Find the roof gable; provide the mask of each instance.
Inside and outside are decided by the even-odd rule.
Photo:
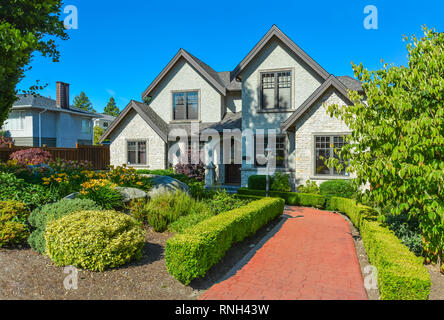
[[[168,142],[168,126],[163,119],[160,118],[148,105],[132,100],[119,115],[112,123],[110,127],[104,132],[99,141],[102,142],[109,137],[109,136],[130,111],[133,110],[142,117],[143,120],[160,136],[163,141]]]
[[[142,98],[150,95],[150,94],[157,86],[181,58],[185,59],[189,64],[193,67],[211,84],[223,95],[226,96],[226,88],[223,81],[219,76],[217,72],[215,71],[209,66],[200,60],[183,49],[180,49],[179,51],[149,86],[142,94]]]
[[[296,122],[307,110],[313,106],[316,102],[330,87],[334,87],[340,93],[344,96],[347,103],[352,105],[352,101],[348,97],[347,89],[342,82],[341,82],[335,77],[332,74],[321,86],[317,88],[295,112],[284,122],[281,126],[282,131],[284,132],[291,128]]]
[[[281,31],[276,25],[273,25],[271,29],[267,33],[238,65],[233,72],[233,77],[238,77],[242,72],[256,56],[274,37],[278,38],[281,42],[285,44],[291,51],[303,61],[311,68],[324,80],[328,78],[330,74],[324,69],[314,60]]]

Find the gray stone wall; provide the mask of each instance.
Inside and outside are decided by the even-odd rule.
[[[128,114],[114,131],[111,135],[110,140],[111,140],[110,149],[111,165],[118,166],[128,163],[127,154],[127,143],[129,140],[138,141],[147,141],[147,164],[133,166],[137,168],[156,169],[165,169],[166,165],[166,144],[148,124],[133,110],[128,113]]]

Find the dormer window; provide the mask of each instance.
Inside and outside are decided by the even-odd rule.
[[[274,109],[291,109],[291,94],[292,80],[291,71],[278,71],[274,72],[269,72],[261,73],[261,109],[265,110]]]
[[[173,92],[173,120],[198,120],[198,91],[189,91],[185,92]]]

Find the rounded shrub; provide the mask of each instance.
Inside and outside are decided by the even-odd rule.
[[[29,230],[26,224],[26,220],[29,214],[27,207],[24,203],[18,201],[10,200],[0,201],[0,247],[12,245],[19,244],[25,241],[29,234]]]
[[[31,226],[35,228],[28,239],[29,245],[35,250],[40,253],[45,253],[46,247],[46,243],[44,238],[44,234],[48,222],[59,219],[74,212],[90,210],[99,210],[103,209],[93,201],[88,199],[75,199],[71,200],[63,199],[55,203],[46,205],[33,211],[29,216],[28,220]]]
[[[48,223],[46,231],[44,235],[47,245],[47,254],[56,265],[61,266],[72,265],[77,267],[94,271],[104,271],[105,269],[117,267],[142,256],[145,243],[145,233],[141,225],[133,218],[123,213],[112,211],[80,211]]]
[[[321,195],[325,196],[327,200],[326,207],[328,210],[332,210],[330,203],[331,198],[334,197],[348,198],[352,198],[356,192],[355,188],[353,185],[352,181],[348,180],[330,180],[322,183],[319,188]]]

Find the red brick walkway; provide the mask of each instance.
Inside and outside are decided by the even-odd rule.
[[[355,300],[368,299],[363,283],[363,279],[349,225],[341,216],[328,212],[310,208],[291,207],[284,213],[291,217],[286,220],[277,233],[264,244],[247,264],[232,277],[213,286],[198,299],[205,300],[260,300],[264,299],[275,300],[302,300],[323,299],[336,300],[350,299]]]

